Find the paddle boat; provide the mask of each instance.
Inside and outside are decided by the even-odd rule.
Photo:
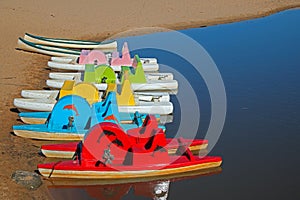
[[[71,94],[80,96],[84,98],[91,104],[99,101],[99,92],[98,90],[93,84],[87,83],[82,82],[82,83],[75,84],[75,81],[65,81],[64,85],[60,91],[42,90],[38,91],[38,90],[20,92],[23,94],[27,95],[32,98],[15,98],[14,101],[14,106],[15,106],[19,109],[29,110],[42,111],[51,111],[57,100],[67,95],[71,95]]]
[[[73,157],[75,153],[77,148],[78,142],[68,142],[70,143],[52,144],[42,145],[41,148],[41,152],[45,157],[60,158],[71,158]],[[196,139],[182,139],[181,142],[185,145],[189,146],[189,148],[193,154],[198,154],[200,150],[203,150],[207,148],[208,144],[208,140]],[[168,150],[169,154],[175,154],[178,147],[178,141],[171,138],[167,138],[166,140],[168,145]],[[157,128],[159,126],[155,125],[151,125]]]
[[[116,50],[111,54],[106,54],[100,50],[82,50],[79,57],[77,59],[73,58],[69,59],[68,62],[61,62],[67,60],[61,58],[59,59],[54,59],[48,62],[48,67],[55,69],[65,70],[72,71],[85,71],[85,64],[93,64],[102,65],[100,64],[110,65],[113,69],[113,70],[117,72],[121,71],[121,66],[132,66],[134,58],[131,58],[127,43],[125,42],[122,49],[122,54],[119,58],[119,54]],[[157,64],[157,59],[153,58],[140,58],[144,71],[149,72],[158,71],[159,67],[158,62]]]
[[[100,97],[103,97],[102,101],[105,99],[107,94],[111,91],[117,92],[117,88],[115,84],[108,88],[110,89],[104,93],[99,93],[97,89],[93,85],[89,83],[80,83],[75,85],[75,81],[65,81],[63,88],[61,89],[59,93],[57,91],[56,96],[42,96],[43,94],[52,94],[43,92],[52,92],[45,90],[40,94],[35,90],[27,92],[28,97],[34,97],[37,99],[22,98],[18,98],[14,100],[14,105],[19,109],[32,110],[52,110],[56,102],[56,99],[59,99],[67,95],[71,95],[71,94],[80,96],[84,98],[91,104],[100,101]],[[155,96],[151,95],[147,96],[142,94],[141,95],[137,95],[130,90],[130,84],[125,80],[121,93],[122,94],[116,93],[117,98],[117,102],[120,102],[120,107],[127,106],[135,106],[130,110],[134,111],[136,102],[169,102],[169,95],[167,94],[164,96]],[[50,111],[42,112],[23,112],[19,113],[19,117],[24,123],[31,124],[41,124],[45,123],[50,114]],[[131,112],[120,112],[120,118],[122,123],[131,123],[134,116],[134,112],[130,113]],[[162,115],[156,114],[155,116],[161,124],[169,123],[173,121],[172,115]],[[134,100],[133,102],[132,96],[134,96]],[[43,102],[47,102],[47,104],[43,104]],[[156,107],[159,104],[155,103]],[[125,107],[121,109],[126,110]],[[137,109],[141,111],[143,109]],[[140,114],[143,116],[146,114]]]
[[[114,40],[106,41],[102,42],[83,40],[64,39],[58,38],[52,38],[40,36],[32,35],[34,34],[25,33],[24,39],[30,42],[38,44],[52,46],[68,48],[85,49],[116,49],[117,47],[117,42]]]
[[[76,84],[74,80],[66,80],[60,90],[22,90],[20,95],[24,98],[31,99],[47,99],[56,100],[65,95],[61,95],[67,93],[64,91],[66,91],[70,90],[74,92],[69,92],[66,94],[76,94],[76,89],[78,85],[84,85],[88,84],[84,82],[78,83]],[[165,92],[151,91],[146,92],[148,91],[143,92],[142,91],[138,92],[133,92],[134,98],[135,96],[136,101],[147,102],[168,102],[170,101],[170,97],[169,93]],[[104,92],[103,91],[99,91],[99,96],[102,96]],[[108,86],[108,90],[112,87],[117,87],[115,86]],[[77,94],[77,95],[82,96],[81,94]]]
[[[167,80],[164,75],[157,77],[156,76],[156,80],[147,79],[140,60],[136,54],[132,67],[122,66],[119,80],[116,76],[112,68],[106,65],[100,65],[95,67],[93,64],[85,64],[85,70],[83,80],[79,77],[75,81],[79,82],[84,81],[91,82],[95,83],[95,86],[100,90],[107,90],[107,83],[111,82],[116,83],[122,83],[124,79],[129,79],[131,83],[131,87],[133,91],[157,91],[155,90],[164,91],[168,91],[172,92],[172,90],[176,90],[178,88],[178,84],[176,80]],[[46,81],[47,86],[54,88],[61,88],[65,80],[58,80],[50,79]]]
[[[201,169],[199,170],[172,175],[168,175],[156,177],[145,177],[141,178],[123,179],[113,179],[109,180],[93,179],[78,179],[77,178],[75,182],[74,179],[60,178],[51,178],[51,184],[47,187],[52,188],[85,188],[91,187],[95,188],[104,187],[111,187],[123,185],[129,185],[133,186],[138,185],[146,191],[144,184],[153,184],[162,182],[166,181],[171,183],[173,182],[185,180],[189,179],[197,179],[201,177],[208,176],[216,175],[222,173],[222,167],[213,167],[215,168]]]
[[[87,179],[96,179],[107,180],[122,179],[156,177],[168,175],[174,175],[204,169],[219,167],[222,162],[222,158],[209,156],[203,157],[194,156],[188,147],[184,145],[181,138],[177,139],[179,145],[176,151],[175,155],[169,155],[168,150],[168,144],[164,133],[162,129],[158,128],[153,129],[152,126],[144,126],[129,130],[125,133],[119,125],[111,122],[102,122],[92,127],[85,136],[83,141],[78,143],[75,158],[75,160],[62,161],[49,163],[39,164],[37,167],[41,175],[48,177]],[[150,124],[156,121],[150,114],[143,123]]]
[[[22,38],[19,38],[17,42],[17,49],[26,51],[31,52],[38,53],[51,56],[73,57],[76,58],[79,56],[80,56],[81,50],[74,49],[57,46],[53,46],[49,45],[41,44],[34,43]],[[114,48],[103,48],[102,51],[107,53],[111,53],[116,49]]]
[[[57,63],[72,64],[79,64],[79,60],[80,56],[76,57],[58,57],[52,56],[50,59],[50,61]],[[142,62],[142,63],[149,64],[156,64],[158,63],[156,58],[140,58]],[[109,53],[106,54],[107,60],[113,59],[112,58],[113,55]],[[82,51],[86,51],[87,50],[82,50],[81,54],[82,54],[85,53]],[[118,51],[117,54],[119,54]],[[122,57],[123,59],[123,56]]]
[[[144,113],[166,115],[173,113],[173,104],[170,102],[143,101],[135,97],[131,89],[131,85],[129,80],[125,80],[122,85],[121,91],[120,95],[117,91],[118,91],[117,85],[113,83],[109,83],[110,87],[107,89],[106,94],[110,91],[116,91],[117,100],[120,112],[131,113],[137,112]],[[73,90],[74,82],[72,81],[67,81],[64,87],[68,89],[60,91],[60,98],[66,95],[73,94],[79,95],[89,99],[89,103],[93,103],[101,100],[99,97],[99,93],[97,89],[94,85],[87,83],[83,83],[79,84],[78,88],[75,86]],[[35,99],[19,98],[15,98],[14,101],[14,105],[19,109],[39,111],[51,111],[56,103],[54,99]],[[89,85],[89,87],[85,88],[84,85]],[[106,95],[101,95],[104,97]]]
[[[68,95],[60,99],[55,105],[45,124],[16,125],[12,127],[15,135],[28,138],[48,140],[81,140],[86,132],[95,124],[99,122],[107,120],[111,120],[115,121],[119,123],[121,120],[119,114],[117,103],[117,100],[115,92],[110,92],[107,97],[105,101],[92,104],[92,106],[83,98],[79,96],[75,95]],[[134,119],[130,120],[135,122],[135,124],[120,124],[125,130],[142,125],[142,121],[139,117]],[[166,127],[160,126],[164,129]]]
[[[84,78],[84,72],[50,72],[49,74],[49,78],[51,79],[58,80],[83,80]],[[174,78],[172,73],[159,73],[153,72],[155,73],[145,73],[145,76],[147,80],[173,80],[173,78]],[[117,73],[116,75],[118,75]]]
[[[79,56],[81,51],[80,50],[64,48],[62,47],[56,47],[38,44],[30,42],[22,38],[19,38],[17,44],[17,49],[18,49],[30,52],[38,53],[51,56],[58,56],[77,57]]]
[[[46,122],[49,117],[51,113],[52,112],[22,112],[17,115],[20,117],[21,121],[27,124],[42,124],[46,123]],[[136,114],[137,113],[125,113],[121,112],[119,113],[120,117],[120,123],[125,124],[131,124],[134,120],[135,122]],[[171,123],[173,120],[173,115],[162,115],[156,114],[155,116],[159,124],[164,125],[162,124]],[[139,116],[143,121],[147,114],[143,113],[139,113],[138,117]]]
[[[78,142],[71,142],[67,143],[53,144],[42,145],[41,147],[41,151],[46,157],[65,158],[72,158],[76,152],[77,146],[78,146]],[[208,140],[198,139],[181,139],[180,144],[180,145],[184,145],[189,146],[190,151],[195,154],[199,154],[199,151],[207,148],[208,144]],[[147,115],[144,121],[143,122],[141,121],[136,124],[142,124],[141,128],[142,127],[143,127],[149,131],[155,130],[159,128],[156,118],[152,115]],[[169,154],[175,154],[176,150],[179,146],[179,144],[177,140],[172,138],[166,138],[167,144],[167,149]],[[140,116],[135,118],[136,119],[141,120]],[[127,132],[129,131],[130,132],[132,130],[128,130]]]

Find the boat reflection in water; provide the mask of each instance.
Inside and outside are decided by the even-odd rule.
[[[177,176],[160,177],[159,181],[154,178],[140,179],[129,179],[127,183],[124,183],[124,180],[103,181],[95,180],[81,180],[51,179],[51,182],[48,187],[50,195],[56,200],[65,199],[87,199],[110,200],[119,200],[129,195],[133,195],[139,197],[144,197],[148,199],[159,200],[166,200],[168,196],[169,190],[173,182],[182,180],[199,178],[203,176],[207,176],[221,173],[222,169],[220,167],[212,169],[201,170],[188,173],[184,173]],[[129,194],[131,190],[134,194]]]

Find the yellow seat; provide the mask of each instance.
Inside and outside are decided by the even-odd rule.
[[[75,81],[71,80],[66,80],[60,92],[59,98],[61,98],[67,95],[76,95],[80,96],[84,98],[91,104],[99,101],[99,92],[98,90],[93,84],[84,82],[80,83],[79,83],[75,85]]]
[[[134,95],[132,91],[130,81],[125,79],[122,85],[121,93],[119,94],[117,91],[116,94],[117,102],[119,106],[127,105],[132,106],[136,105],[135,102]]]

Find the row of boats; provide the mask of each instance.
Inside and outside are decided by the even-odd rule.
[[[25,124],[13,126],[14,134],[21,137],[42,140],[62,140],[71,142],[55,144],[46,144],[41,146],[41,151],[44,156],[64,159],[63,161],[39,164],[37,168],[41,175],[50,178],[72,178],[88,180],[92,179],[107,180],[124,180],[136,179],[145,180],[146,178],[159,179],[165,176],[172,176],[219,167],[222,162],[222,158],[217,156],[199,156],[199,151],[207,148],[208,140],[185,138],[167,138],[165,124],[172,121],[173,106],[169,96],[177,93],[178,84],[171,73],[159,73],[159,64],[155,58],[141,58],[136,54],[132,59],[127,43],[124,43],[121,54],[116,51],[117,45],[116,41],[97,42],[40,37],[25,33],[25,37],[18,40],[18,48],[27,51],[45,54],[52,56],[47,66],[52,69],[46,84],[52,90],[22,90],[21,94],[22,98],[14,98],[14,105],[20,110],[19,117]]]

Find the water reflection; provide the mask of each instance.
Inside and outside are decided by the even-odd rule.
[[[162,179],[149,181],[148,179],[138,180],[130,179],[132,180],[125,180],[133,183],[122,183],[122,181],[116,180],[112,181],[86,180],[77,180],[55,179],[51,180],[51,184],[48,186],[49,192],[53,199],[61,200],[64,199],[86,199],[109,200],[132,199],[132,196],[137,197],[150,199],[157,200],[164,200],[168,199],[169,190],[174,182],[183,180],[192,179],[197,179],[203,176],[208,176],[218,174],[222,171],[221,167],[212,169],[195,171],[196,172],[185,173],[175,177],[162,177]]]

